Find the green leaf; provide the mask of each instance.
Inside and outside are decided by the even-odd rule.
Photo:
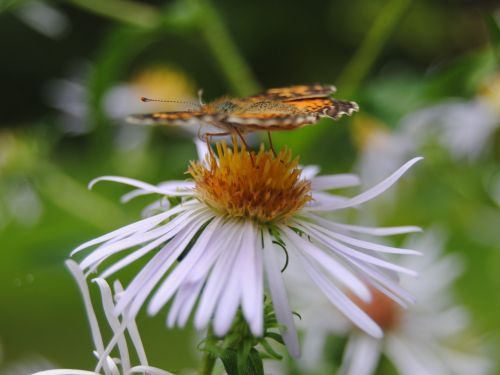
[[[253,375],[253,374],[257,375],[264,375],[264,371],[262,359],[260,353],[254,348],[252,348],[249,358],[249,370],[251,370],[247,373]]]
[[[276,352],[266,340],[261,340],[261,342],[260,343],[265,350],[271,357],[275,359],[280,360],[283,358],[280,354]]]
[[[240,375],[238,371],[237,360],[237,353],[235,350],[231,349],[226,349],[220,357],[221,360],[228,375]]]

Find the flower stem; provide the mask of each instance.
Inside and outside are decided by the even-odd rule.
[[[203,16],[200,20],[200,26],[202,34],[207,44],[211,50],[221,70],[232,89],[236,94],[244,96],[258,91],[259,86],[248,65],[237,47],[217,10],[209,0],[194,0],[203,9],[201,13]]]
[[[406,10],[411,3],[411,0],[390,0],[380,12],[377,18],[354,55],[341,74],[336,84],[342,88],[342,92],[345,97],[350,97],[355,93],[359,85],[369,72],[390,36]]]
[[[211,353],[205,352],[202,358],[202,360],[200,366],[199,374],[202,375],[211,375],[213,371],[215,365],[216,359]]]

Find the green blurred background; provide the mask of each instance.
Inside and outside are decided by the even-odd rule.
[[[194,99],[200,87],[206,100],[225,94],[243,96],[263,88],[315,82],[336,84],[339,98],[358,100],[362,112],[337,124],[325,119],[316,126],[274,136],[277,145],[289,145],[305,164],[319,164],[324,172],[344,172],[362,169],[363,158],[376,134],[396,134],[410,113],[451,100],[463,102],[487,101],[500,126],[499,17],[500,6],[497,1],[408,0],[266,1],[193,0],[159,1],[84,0],[46,1],[0,0],[0,339],[0,369],[48,360],[58,367],[93,368],[90,337],[79,294],[63,263],[77,244],[138,218],[147,197],[121,207],[118,196],[127,191],[126,187],[103,184],[89,192],[85,184],[99,175],[121,175],[155,183],[172,178],[183,179],[188,160],[196,158],[191,132],[176,128],[146,129],[124,124],[123,117],[130,112],[144,112],[175,107],[138,102],[141,95],[166,99]],[[497,344],[500,330],[500,133],[493,126],[474,157],[457,156],[434,140],[432,131],[423,146],[408,153],[425,155],[427,160],[414,171],[412,180],[402,184],[392,202],[373,207],[378,224],[440,225],[450,233],[446,251],[463,253],[467,269],[456,285],[457,300],[471,310],[475,333],[493,348],[493,356],[500,357]],[[151,364],[173,371],[196,366],[194,332],[163,329],[164,313],[155,318],[139,318]],[[456,122],[475,114],[455,114]],[[133,266],[122,277],[134,274]]]

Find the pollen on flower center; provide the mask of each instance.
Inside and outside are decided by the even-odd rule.
[[[304,206],[311,199],[310,190],[310,182],[301,178],[301,170],[298,166],[298,158],[292,159],[291,150],[283,149],[275,156],[271,150],[265,150],[262,145],[259,152],[247,151],[245,147],[239,149],[236,145],[232,150],[224,142],[216,145],[216,156],[208,155],[205,163],[199,161],[191,163],[188,172],[195,181],[195,189],[199,198],[215,210],[233,217],[249,218],[262,223],[274,222],[284,220]]]

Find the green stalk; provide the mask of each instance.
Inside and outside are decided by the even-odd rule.
[[[215,368],[216,359],[214,356],[207,352],[205,352],[202,358],[202,360],[200,364],[200,369],[199,374],[202,375],[211,375],[213,372],[214,366]]]
[[[220,68],[231,88],[235,94],[243,96],[254,93],[259,90],[259,86],[251,71],[231,37],[218,12],[209,0],[193,0],[201,7],[200,18],[200,22],[201,32],[219,65]]]
[[[348,63],[337,81],[338,86],[342,88],[342,94],[346,97],[351,97],[357,90],[360,84],[370,71],[381,52],[407,8],[411,4],[411,0],[390,0],[383,8],[366,36],[349,63]]]

